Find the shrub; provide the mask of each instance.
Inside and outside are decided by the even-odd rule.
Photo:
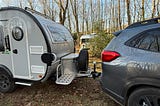
[[[113,35],[111,34],[106,34],[106,33],[102,31],[103,32],[98,33],[98,36],[97,36],[90,40],[90,46],[89,44],[90,49],[89,53],[90,51],[91,56],[94,56],[99,58],[101,55],[102,50],[103,50],[113,37]]]

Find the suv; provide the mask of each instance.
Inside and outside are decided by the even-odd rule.
[[[125,29],[121,31],[114,33],[115,36],[106,48],[103,50],[102,55],[102,71],[101,80],[100,78],[101,85],[104,91],[121,105],[130,106],[160,106],[160,24],[159,22],[160,18],[156,18],[144,21],[135,23],[129,26]]]

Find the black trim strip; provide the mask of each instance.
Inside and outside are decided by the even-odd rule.
[[[1,21],[9,21],[6,19],[4,20],[0,20]]]

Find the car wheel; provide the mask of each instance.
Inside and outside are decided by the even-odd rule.
[[[129,97],[128,102],[128,106],[160,106],[160,89],[154,88],[142,88],[140,89],[139,89],[133,92]]]
[[[89,57],[88,50],[87,50],[84,49],[80,51],[78,59],[77,58],[78,64],[78,70],[81,71],[87,71],[88,69],[88,59]]]
[[[0,74],[0,92],[4,93],[11,92],[15,89],[15,83],[12,77],[6,72],[0,70],[1,71]]]

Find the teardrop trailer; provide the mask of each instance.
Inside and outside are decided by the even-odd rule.
[[[52,20],[40,13],[32,10],[28,8],[23,9],[15,7],[5,7],[0,9],[0,92],[12,92],[14,89],[16,84],[31,86],[35,82],[43,82],[52,77],[56,77],[56,84],[68,85],[77,77],[87,76],[91,76],[91,70],[88,70],[88,50],[81,50],[79,54],[74,53],[74,42],[72,37],[69,31],[62,25],[52,21]]]

